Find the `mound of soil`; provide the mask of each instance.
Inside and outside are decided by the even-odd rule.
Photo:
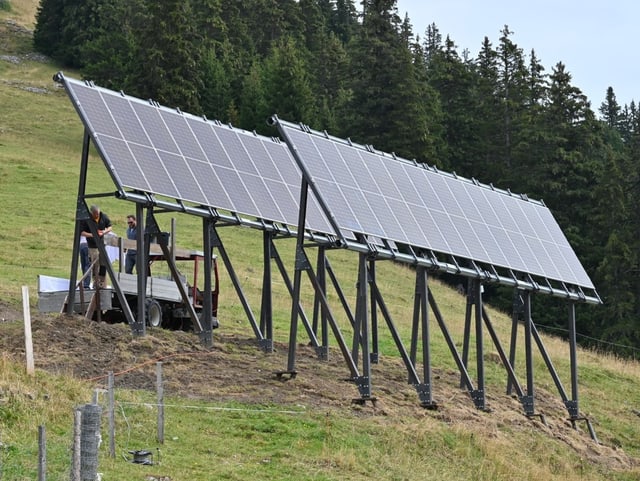
[[[467,392],[459,389],[460,376],[457,372],[433,368],[436,411],[421,408],[416,390],[407,383],[407,371],[399,358],[385,358],[373,366],[372,380],[375,402],[358,403],[361,399],[339,350],[332,348],[328,361],[320,361],[313,347],[298,344],[296,362],[297,377],[277,376],[276,372],[286,370],[288,350],[286,345],[276,344],[274,352],[268,353],[261,350],[256,339],[225,333],[223,328],[214,331],[214,347],[205,348],[196,334],[178,331],[150,330],[142,337],[134,337],[128,325],[101,323],[86,320],[79,316],[55,315],[35,313],[32,317],[32,334],[36,368],[91,381],[98,387],[106,387],[108,372],[115,373],[115,387],[155,390],[156,362],[162,362],[165,394],[204,399],[217,402],[234,401],[245,403],[333,411],[349,411],[360,416],[380,416],[420,418],[431,416],[451,425],[462,424],[488,436],[500,436],[503,425],[518,429],[537,429],[563,441],[585,459],[609,469],[623,470],[640,465],[640,461],[626,455],[622,450],[595,443],[584,426],[574,429],[568,420],[566,410],[559,396],[538,389],[536,393],[536,410],[544,414],[545,424],[540,417],[526,418],[518,398],[487,392],[486,397],[490,412],[481,411],[475,408]],[[0,335],[0,350],[19,359],[25,355],[24,335],[15,335],[24,315],[0,301],[0,320],[12,324],[14,335]]]

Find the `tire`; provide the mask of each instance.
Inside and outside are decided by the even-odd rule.
[[[161,305],[157,300],[153,299],[149,299],[146,301],[145,312],[145,318],[147,326],[152,327],[161,327],[162,323],[162,309]]]

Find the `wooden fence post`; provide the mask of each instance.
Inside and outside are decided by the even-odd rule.
[[[157,382],[158,416],[158,442],[163,445],[164,442],[164,396],[163,383],[162,362],[158,362],[156,365]]]
[[[81,457],[80,453],[81,449],[81,434],[82,412],[79,407],[74,412],[73,440],[72,461],[72,465],[70,481],[80,481],[80,469],[81,463],[80,461]]]
[[[22,286],[22,292],[23,308],[24,320],[25,342],[26,364],[27,374],[33,375],[35,371],[34,364],[33,348],[31,324],[29,300],[29,293],[28,286]]]
[[[40,425],[38,428],[38,443],[39,447],[38,458],[38,481],[46,481],[46,431],[44,425]]]
[[[114,371],[109,371],[108,376],[108,412],[109,434],[109,453],[111,458],[115,458],[115,406],[114,383]]]

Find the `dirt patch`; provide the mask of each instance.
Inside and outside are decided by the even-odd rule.
[[[23,313],[10,306],[10,305],[4,302],[0,301],[0,321],[5,322],[22,321],[24,318]]]
[[[537,389],[536,410],[545,414],[546,425],[540,418],[527,419],[517,398],[496,394],[487,394],[487,406],[495,408],[487,413],[475,408],[467,392],[458,389],[459,375],[456,371],[433,369],[438,410],[426,410],[420,406],[417,392],[407,382],[407,372],[399,358],[384,359],[373,367],[375,403],[356,404],[351,401],[360,398],[357,388],[349,379],[349,372],[338,350],[331,350],[329,360],[320,362],[313,348],[299,344],[296,364],[297,376],[293,379],[274,375],[287,367],[287,346],[276,344],[274,353],[263,353],[255,339],[225,333],[222,329],[215,331],[213,348],[204,348],[196,334],[161,330],[149,331],[145,337],[134,337],[128,325],[90,322],[78,316],[36,314],[31,317],[36,368],[89,380],[99,387],[106,386],[107,372],[114,371],[116,387],[155,390],[156,363],[162,360],[166,394],[196,398],[219,402],[232,401],[255,404],[356,412],[360,416],[382,416],[420,419],[429,416],[451,425],[464,425],[491,437],[507,436],[503,428],[522,430],[535,429],[561,440],[586,460],[609,469],[623,470],[640,465],[640,461],[629,457],[622,450],[594,443],[585,429],[575,430],[567,419],[566,410],[558,396]],[[8,355],[24,356],[24,336],[16,334],[23,318],[22,313],[0,301],[0,317],[13,334],[0,336],[0,349]]]

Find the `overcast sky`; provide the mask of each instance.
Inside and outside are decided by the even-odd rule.
[[[458,47],[458,54],[468,48],[472,58],[477,56],[483,40],[486,35],[494,47],[498,45],[501,31],[506,24],[513,33],[510,39],[522,49],[528,60],[532,48],[548,74],[559,61],[564,63],[568,72],[572,75],[572,84],[581,89],[591,102],[592,110],[597,112],[606,95],[607,87],[612,86],[619,105],[629,104],[633,99],[637,105],[640,98],[640,55],[637,51],[640,47],[640,0],[539,0],[535,2],[525,2],[514,0],[397,0],[398,11],[402,19],[408,13],[414,32],[422,38],[427,25],[435,23],[444,39],[448,34]]]

